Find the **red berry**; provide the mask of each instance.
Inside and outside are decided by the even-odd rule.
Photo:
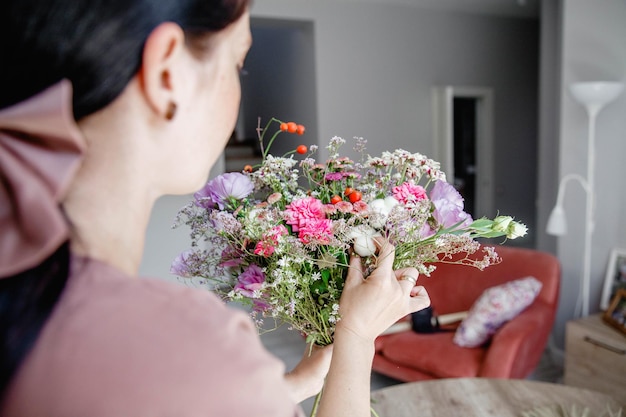
[[[331,199],[331,203],[334,204],[336,204],[342,201],[342,200],[341,196],[337,195],[334,195]]]
[[[298,124],[296,128],[296,132],[298,135],[302,135],[304,134],[306,129],[304,125]]]
[[[287,125],[287,131],[290,133],[296,133],[297,129],[297,124],[294,122],[288,122]]]
[[[303,145],[299,145],[296,149],[296,152],[299,154],[303,154],[307,153],[308,149],[307,146]]]
[[[361,200],[362,198],[362,193],[359,191],[354,191],[349,195],[349,199],[351,203],[356,203],[356,202]]]

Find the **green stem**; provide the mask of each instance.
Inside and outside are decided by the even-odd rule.
[[[275,139],[281,132],[279,129],[278,131],[274,133],[274,134],[269,141],[267,147],[263,153],[262,155],[264,160],[267,156],[267,154],[268,154],[272,144]]]
[[[271,144],[280,131],[280,130],[277,131],[271,139],[269,143],[268,144],[267,148],[264,148],[263,140],[266,132],[272,122],[276,122],[281,123],[281,121],[273,117],[267,122],[267,123],[262,131],[258,133],[259,140],[260,144],[260,147],[264,160],[267,155],[271,146]],[[260,117],[259,119],[259,129],[260,127]]]
[[[323,391],[323,387],[322,390],[316,395],[312,410],[311,411],[310,417],[315,417],[317,413],[317,410],[319,406],[321,399]]]

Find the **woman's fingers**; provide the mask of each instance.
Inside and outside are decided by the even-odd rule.
[[[383,270],[392,270],[394,258],[395,258],[395,247],[387,240],[381,237],[378,237],[373,240],[378,248],[378,252],[376,266],[377,270],[379,268]]]
[[[346,279],[345,283],[344,290],[349,287],[352,287],[361,283],[362,283],[364,276],[363,265],[362,267],[361,258],[357,254],[353,253],[350,257],[349,262],[349,268]]]
[[[430,298],[426,290],[423,286],[415,286],[410,293],[410,298],[409,303],[412,313],[418,311],[430,306]]]
[[[413,287],[414,288],[417,282],[419,275],[419,273],[416,268],[405,268],[394,271],[396,278],[402,287],[404,289],[409,293]]]

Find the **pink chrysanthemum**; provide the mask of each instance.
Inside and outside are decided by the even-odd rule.
[[[427,194],[425,189],[421,186],[410,182],[406,182],[398,186],[392,188],[393,197],[397,200],[403,204],[419,201],[427,198]]]
[[[333,233],[332,228],[332,221],[328,219],[309,219],[303,224],[302,224],[299,230],[299,238],[304,244],[315,243],[327,244],[331,241]]]
[[[306,197],[301,199],[295,200],[290,204],[286,206],[285,214],[286,218],[286,223],[292,226],[292,230],[295,232],[311,219],[324,219],[325,215],[322,201],[312,197]]]

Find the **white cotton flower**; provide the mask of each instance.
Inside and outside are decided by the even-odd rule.
[[[374,240],[375,237],[381,236],[381,234],[371,227],[362,225],[356,227],[349,232],[348,237],[353,240],[353,249],[360,257],[368,257],[374,255],[377,249]]]
[[[374,228],[382,228],[386,221],[388,216],[394,207],[400,203],[392,196],[388,196],[383,199],[376,199],[372,201],[369,205],[370,210],[379,215],[374,217],[370,223]]]

